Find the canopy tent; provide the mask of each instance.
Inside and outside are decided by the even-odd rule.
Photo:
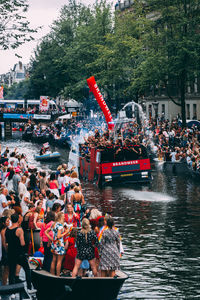
[[[79,102],[77,102],[77,101],[73,99],[68,99],[70,100],[67,100],[64,102],[64,106],[68,108],[78,108],[82,107],[83,104]]]
[[[64,120],[71,119],[71,114],[65,114],[67,115],[63,115],[58,118],[60,120]]]

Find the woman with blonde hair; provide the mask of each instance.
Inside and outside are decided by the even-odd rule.
[[[78,183],[80,186],[80,179],[79,181],[77,172],[73,171],[71,174],[70,179],[70,184],[74,183]]]
[[[55,223],[45,231],[46,236],[48,237],[51,242],[52,240],[51,247],[51,251],[53,254],[53,260],[52,258],[51,268],[50,272],[54,275],[60,276],[60,273],[63,259],[66,251],[65,252],[64,236],[70,231],[64,227],[64,219],[65,217],[63,212],[58,212],[55,219]],[[53,239],[52,237],[49,233],[51,230],[53,234]]]
[[[99,245],[97,237],[95,233],[91,228],[90,223],[88,219],[84,218],[82,222],[82,228],[80,232],[78,232],[77,237],[76,243],[77,247],[77,255],[75,265],[72,273],[72,277],[75,277],[77,274],[83,260],[88,260],[90,264],[93,273],[96,278],[97,274],[97,271],[95,261],[95,248]]]

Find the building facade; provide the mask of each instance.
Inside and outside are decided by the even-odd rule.
[[[12,68],[9,72],[0,75],[0,83],[4,85],[8,85],[9,87],[13,85],[14,83],[18,83],[21,81],[25,80],[28,76],[27,65],[24,64],[20,61],[14,65],[13,70]]]
[[[142,105],[146,113],[149,118],[158,116],[159,117],[163,116],[167,119],[171,120],[176,117],[181,115],[181,106],[176,105],[167,95],[165,87],[152,86],[147,89],[143,98],[138,101]],[[187,120],[200,120],[200,78],[196,76],[196,77],[187,84],[186,97],[186,116]],[[115,11],[117,11],[121,14],[132,12],[134,9],[134,0],[127,0],[121,1],[119,0],[115,5]],[[179,103],[177,93],[177,86],[175,80],[171,80],[168,86],[169,91],[174,100]],[[157,20],[159,18],[159,14],[155,12],[147,15],[146,17],[153,20]]]

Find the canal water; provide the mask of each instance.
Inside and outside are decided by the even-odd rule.
[[[122,270],[128,274],[129,278],[125,283],[117,299],[200,299],[200,187],[200,183],[184,176],[177,176],[173,174],[167,174],[157,170],[153,170],[153,180],[151,185],[142,187],[135,185],[108,187],[102,190],[98,189],[95,185],[87,182],[82,182],[85,197],[88,202],[96,206],[104,212],[112,212],[112,214],[123,238],[123,244],[125,252],[122,258],[121,263]],[[19,153],[26,153],[29,163],[40,168],[48,170],[56,170],[58,163],[44,163],[36,162],[34,158],[34,154],[39,152],[40,146],[36,144],[27,143],[17,138],[2,143],[3,150],[6,145],[13,150],[17,146]],[[68,158],[68,154],[66,150],[58,149],[62,154],[61,162],[66,162]]]

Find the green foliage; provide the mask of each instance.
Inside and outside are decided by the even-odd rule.
[[[72,0],[62,8],[59,19],[52,25],[51,33],[45,37],[35,53],[35,57],[31,61],[30,77],[31,87],[33,92],[33,96],[38,98],[39,95],[46,94],[53,96],[61,94],[67,97],[72,97],[82,101],[85,95],[86,78],[96,73],[94,68],[90,65],[98,56],[98,49],[97,45],[103,45],[105,42],[105,36],[112,31],[112,26],[111,7],[104,2],[97,3],[92,7],[88,7]]]
[[[0,50],[6,50],[10,48],[14,49],[16,48],[25,42],[30,41],[34,39],[32,34],[38,30],[34,29],[30,29],[30,24],[26,18],[25,13],[27,12],[28,8],[27,0],[0,0]]]
[[[29,88],[30,90],[29,83],[29,79],[26,79],[26,80],[13,84],[9,89],[6,85],[4,88],[4,95],[5,93],[4,99],[9,100],[26,99],[30,98],[29,97]]]
[[[100,87],[106,91],[107,100],[111,105],[115,104],[119,107],[120,103],[136,99],[140,96],[147,94],[151,87],[160,86],[166,90],[170,99],[182,108],[183,122],[185,111],[185,94],[187,84],[199,74],[200,58],[199,22],[200,24],[199,0],[151,0],[145,1],[135,0],[131,11],[113,14],[111,6],[105,1],[96,2],[94,6],[87,6],[74,0],[70,0],[62,9],[59,18],[53,23],[50,34],[45,37],[37,49],[31,63],[30,92],[32,96],[37,98],[42,94],[47,94],[54,97],[60,94],[66,97],[72,97],[78,100],[83,100],[88,97],[88,91],[86,87],[86,79],[94,74]]]

